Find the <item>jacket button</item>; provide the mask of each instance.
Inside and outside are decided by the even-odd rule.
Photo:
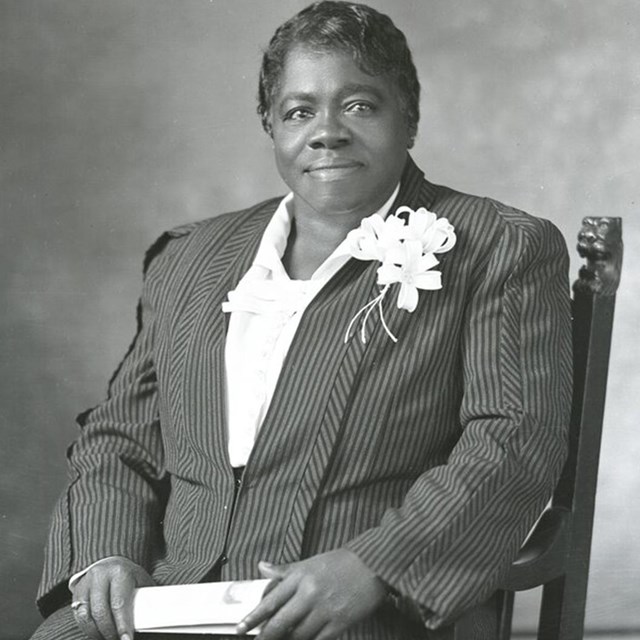
[[[228,558],[224,553],[220,558],[220,564],[223,565],[227,563],[228,562]]]

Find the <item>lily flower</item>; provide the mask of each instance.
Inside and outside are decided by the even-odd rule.
[[[386,261],[378,270],[378,285],[385,286],[400,282],[400,287],[397,300],[397,308],[412,312],[416,309],[418,301],[418,289],[425,290],[434,290],[442,288],[441,272],[430,270],[439,263],[433,253],[423,254],[421,240],[406,240],[402,245],[402,259],[399,265]]]
[[[366,261],[375,260],[382,262],[387,258],[387,253],[401,244],[404,232],[404,222],[395,216],[388,216],[385,220],[377,213],[362,220],[360,227],[349,232],[347,238],[350,252],[355,258]]]
[[[437,218],[436,214],[423,207],[413,210],[407,206],[398,207],[395,215],[405,212],[409,213],[407,224],[403,228],[404,233],[403,238],[407,240],[420,240],[422,244],[423,253],[442,253],[450,250],[457,243],[453,225],[450,224],[446,218]]]
[[[377,271],[377,283],[381,288],[380,293],[357,312],[348,325],[344,339],[345,343],[349,340],[352,330],[359,322],[361,342],[366,343],[366,325],[371,315],[377,310],[384,330],[395,343],[397,339],[385,321],[383,306],[386,295],[393,284],[399,284],[397,308],[412,312],[417,308],[420,290],[436,290],[442,288],[441,272],[432,269],[440,263],[434,254],[447,252],[457,243],[454,228],[446,218],[437,218],[436,214],[423,207],[414,210],[406,206],[400,206],[395,214],[384,219],[376,213],[362,220],[360,227],[351,231],[347,237],[350,252],[353,257],[366,261],[376,260],[382,264]],[[409,214],[406,221],[399,215],[405,212]]]

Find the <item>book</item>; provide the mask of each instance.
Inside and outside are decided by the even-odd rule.
[[[236,634],[235,626],[258,605],[270,580],[259,580],[239,581],[144,587],[136,589],[134,596],[134,626],[136,631],[150,633]],[[249,630],[248,634],[256,635],[259,629]]]

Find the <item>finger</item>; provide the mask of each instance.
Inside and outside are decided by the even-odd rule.
[[[100,638],[107,640],[117,640],[118,636],[117,630],[111,613],[110,596],[110,581],[101,579],[93,584],[90,593],[90,613],[97,628],[100,633]]]
[[[91,615],[88,602],[83,602],[75,601],[72,603],[73,615],[76,623],[80,629],[85,635],[93,640],[103,640],[102,636],[95,623]]]
[[[101,635],[94,622],[91,616],[90,609],[90,598],[88,586],[88,581],[83,578],[77,582],[72,590],[73,600],[71,606],[75,622],[84,634],[93,640],[102,640]]]
[[[342,633],[342,631],[337,629],[331,624],[327,624],[322,628],[314,638],[314,640],[332,640]]]
[[[311,609],[307,601],[299,597],[294,596],[289,600],[264,623],[260,630],[258,640],[281,640],[284,638],[289,638],[291,631],[297,627],[307,616]]]
[[[128,572],[114,577],[111,583],[110,594],[110,603],[111,611],[117,632],[121,640],[131,640],[134,634],[133,617],[133,597],[135,585],[135,580]]]
[[[261,560],[258,564],[258,568],[263,577],[271,579],[277,579],[282,580],[286,576],[290,569],[290,566],[286,564],[279,565],[275,565]]]
[[[262,599],[255,609],[251,612],[237,625],[236,630],[237,634],[244,634],[271,617],[292,597],[296,589],[296,584],[294,580],[276,581],[276,586],[263,596]]]
[[[285,576],[288,565],[273,565],[264,561],[260,561],[258,564],[258,568],[263,577],[268,578],[271,580],[265,588],[263,593],[263,597],[273,590]]]
[[[269,581],[269,582],[265,588],[265,589],[262,595],[263,598],[268,594],[276,587],[277,587],[280,582],[281,581],[273,579]]]
[[[289,630],[289,633],[287,637],[288,640],[305,640],[316,639],[317,637],[327,625],[326,621],[312,612],[301,620],[295,628]]]

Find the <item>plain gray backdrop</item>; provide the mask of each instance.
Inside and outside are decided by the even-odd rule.
[[[0,638],[26,638],[40,619],[33,605],[49,514],[65,482],[65,448],[75,435],[74,415],[104,397],[106,382],[132,338],[142,256],[147,246],[167,227],[243,207],[284,191],[272,163],[270,140],[262,133],[254,107],[260,52],[277,25],[307,3],[293,0],[0,0],[0,215],[0,569]],[[390,14],[410,40],[423,85],[421,126],[414,156],[432,181],[503,201],[556,222],[572,249],[583,215],[623,215],[627,251],[616,319],[594,539],[587,628],[640,628],[638,598],[640,578],[640,473],[638,330],[640,302],[632,284],[640,278],[638,205],[640,177],[640,4],[635,0],[572,1],[566,0],[373,0],[370,4]],[[516,628],[529,629],[535,619],[530,596],[517,613]]]

